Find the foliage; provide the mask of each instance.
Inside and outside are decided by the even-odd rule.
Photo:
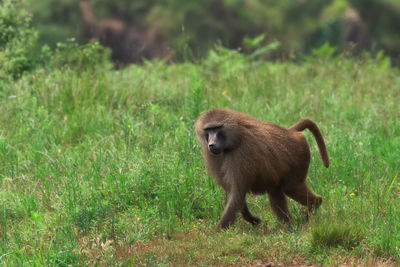
[[[96,16],[100,19],[119,18],[130,24],[153,33],[158,33],[175,52],[175,59],[191,60],[207,56],[209,49],[219,44],[232,49],[236,49],[248,46],[248,38],[254,38],[261,35],[265,35],[265,43],[272,43],[279,53],[274,53],[274,57],[290,58],[307,53],[326,43],[344,50],[342,27],[344,20],[344,14],[348,8],[354,8],[359,12],[373,41],[372,48],[378,50],[383,50],[394,59],[398,60],[400,41],[396,25],[400,25],[400,2],[392,0],[345,0],[299,1],[252,0],[243,1],[221,0],[187,1],[183,0],[170,0],[166,1],[154,0],[137,1],[123,0],[119,1],[91,0]],[[55,2],[50,0],[33,1],[30,8],[34,15],[34,21],[40,32],[40,42],[55,46],[57,43],[73,36],[80,42],[84,41],[79,33],[79,13],[77,0],[62,0]]]
[[[57,47],[52,58],[47,66],[54,68],[54,67],[58,68],[63,66],[76,69],[78,71],[89,70],[93,70],[97,69],[102,68],[108,69],[112,67],[110,60],[110,51],[102,46],[97,42],[93,42],[82,45],[79,45],[73,37],[65,42],[57,43]]]
[[[0,6],[0,79],[4,79],[9,76],[11,76],[15,78],[20,76],[24,71],[32,69],[37,59],[31,52],[35,47],[37,38],[37,34],[30,26],[31,17],[24,8],[24,1],[4,0]]]
[[[31,17],[25,8],[25,2],[22,0],[5,0],[0,7],[0,77],[2,81],[19,78],[24,72],[31,71],[38,67],[45,68],[59,68],[64,66],[69,68],[73,68],[79,71],[91,69],[91,70],[103,68],[108,69],[112,67],[110,60],[110,51],[106,49],[96,42],[80,45],[76,42],[74,38],[70,38],[63,42],[58,42],[55,49],[52,49],[46,44],[40,47],[37,41],[37,31],[30,26],[31,22]],[[4,83],[0,83],[0,88],[7,85]]]

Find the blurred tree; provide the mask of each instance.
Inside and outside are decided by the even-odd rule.
[[[400,63],[399,53],[400,55],[400,1],[396,0],[354,0],[352,3],[355,9],[359,10],[361,17],[364,19],[373,39],[373,46],[379,49],[384,49],[389,55]]]
[[[340,49],[351,49],[356,52],[365,49],[384,50],[393,57],[398,57],[400,50],[400,0],[328,0],[316,1],[298,0],[294,1],[284,0],[280,1],[270,0],[205,0],[199,1],[177,0],[121,0],[117,1],[99,0],[88,1],[92,9],[92,22],[80,12],[79,0],[30,0],[35,24],[40,32],[40,40],[45,43],[54,44],[58,41],[64,41],[67,37],[78,36],[78,40],[85,41],[96,38],[102,43],[113,48],[113,59],[124,62],[137,62],[142,58],[165,57],[177,60],[194,59],[204,56],[208,50],[217,44],[236,49],[242,47],[244,37],[254,37],[264,33],[266,44],[278,40],[282,43],[279,52],[271,55],[285,58],[292,55],[308,53],[314,48],[328,42]]]
[[[112,58],[119,63],[137,62],[142,58],[166,58],[171,53],[166,44],[162,29],[155,24],[148,24],[134,23],[118,18],[97,19],[93,11],[92,6],[89,1],[80,1],[81,22],[80,27],[82,33],[86,38],[98,40],[104,45],[110,47],[112,50]]]

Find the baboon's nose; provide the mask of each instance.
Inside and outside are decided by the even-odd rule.
[[[221,152],[219,148],[214,144],[209,144],[208,146],[208,150],[214,154],[219,154]]]

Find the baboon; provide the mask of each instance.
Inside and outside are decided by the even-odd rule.
[[[268,193],[271,207],[276,216],[285,223],[289,224],[292,218],[288,208],[286,196],[308,207],[309,212],[319,207],[322,202],[322,197],[309,190],[305,182],[310,161],[310,152],[308,143],[302,131],[309,128],[317,142],[322,160],[325,167],[329,167],[329,160],[327,150],[322,136],[316,124],[311,119],[302,119],[288,129],[269,122],[260,121],[247,114],[224,108],[210,110],[199,117],[195,125],[196,134],[203,147],[203,155],[208,173],[217,181],[229,195],[225,210],[217,229],[225,229],[234,223],[236,217],[236,213],[240,211],[244,219],[254,225],[258,224],[261,220],[249,211],[246,200],[246,193],[262,194]]]

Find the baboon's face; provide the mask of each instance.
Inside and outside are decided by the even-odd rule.
[[[207,144],[207,147],[210,152],[217,155],[224,151],[226,142],[226,137],[221,125],[221,127],[208,128],[203,131],[205,131],[205,135],[204,137]]]

